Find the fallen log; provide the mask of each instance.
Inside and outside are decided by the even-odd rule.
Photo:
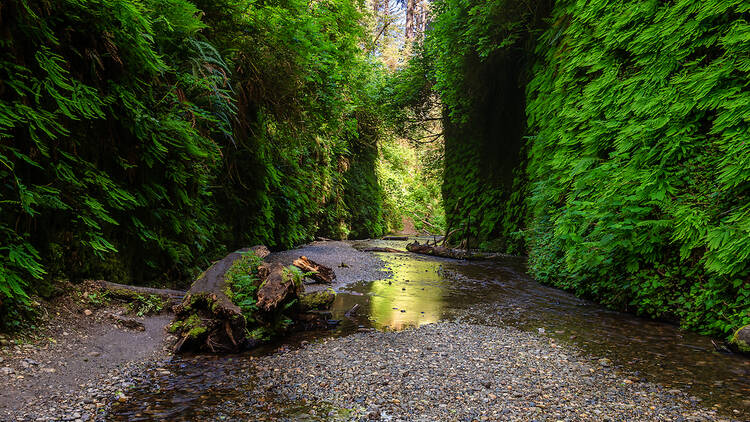
[[[395,241],[405,241],[409,240],[409,237],[407,236],[386,236],[382,238],[382,240]]]
[[[473,260],[492,259],[498,257],[500,254],[490,254],[470,251],[463,249],[454,249],[441,246],[431,246],[427,244],[420,244],[417,240],[413,243],[409,244],[406,247],[409,252],[447,258],[466,260]]]
[[[186,293],[185,291],[166,289],[161,289],[137,286],[126,285],[100,280],[90,280],[86,283],[96,289],[106,291],[111,297],[128,301],[132,301],[138,298],[138,296],[156,296],[162,299],[166,304],[170,308],[181,303]]]
[[[246,323],[240,307],[227,296],[226,273],[238,259],[242,258],[244,254],[252,252],[262,259],[271,253],[265,246],[257,246],[237,251],[216,262],[206,271],[197,278],[185,296],[182,303],[175,308],[176,317],[169,330],[178,335],[178,339],[173,351],[195,350],[215,352],[220,351],[231,352],[240,350],[245,347],[243,343],[246,338]]]
[[[310,274],[307,276],[320,283],[324,283],[328,284],[332,283],[336,276],[335,272],[330,268],[317,263],[304,256],[302,256],[293,262],[293,265],[305,272]]]

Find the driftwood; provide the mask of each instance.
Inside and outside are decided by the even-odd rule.
[[[283,301],[291,296],[298,297],[301,293],[301,286],[296,285],[290,277],[285,277],[284,271],[285,267],[282,264],[276,263],[274,264],[265,264],[261,267],[260,272],[265,280],[257,293],[257,306],[264,311],[269,312],[277,307]]]
[[[179,338],[174,348],[175,352],[187,350],[198,350],[215,352],[220,351],[238,351],[244,347],[245,331],[245,320],[240,309],[226,294],[225,273],[237,259],[241,258],[243,253],[251,251],[262,258],[270,253],[264,245],[234,252],[219,261],[215,262],[209,269],[199,276],[188,291],[181,305],[176,307],[176,317],[171,329],[177,332]]]
[[[293,262],[293,265],[305,272],[310,273],[309,277],[318,282],[328,284],[332,283],[336,276],[335,272],[330,268],[317,263],[304,256],[302,256]]]
[[[497,258],[500,254],[492,254],[475,252],[464,249],[454,249],[441,246],[431,246],[427,244],[420,244],[416,240],[414,243],[408,244],[406,247],[409,252],[447,258],[466,260],[480,260]]]

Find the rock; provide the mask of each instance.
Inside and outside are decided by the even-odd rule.
[[[738,349],[741,353],[750,354],[750,324],[740,328],[735,332],[730,341],[730,343]]]
[[[301,307],[304,311],[315,310],[322,310],[329,309],[336,297],[336,292],[332,289],[328,289],[320,292],[305,294],[299,298]]]
[[[134,329],[140,331],[145,331],[145,327],[143,323],[135,319],[119,315],[112,313],[107,313],[107,316],[117,324],[123,327]]]
[[[606,358],[602,358],[598,360],[598,362],[599,364],[604,367],[608,367],[611,366],[612,363],[610,359]]]
[[[0,368],[0,374],[6,375],[10,375],[15,373],[14,369],[9,367],[2,367],[4,368]]]
[[[85,316],[90,316],[94,313],[91,310],[87,309],[86,308],[83,312]]]

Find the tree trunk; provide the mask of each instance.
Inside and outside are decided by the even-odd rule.
[[[414,38],[415,20],[415,0],[406,0],[406,27],[405,36],[407,40],[411,40]]]
[[[219,261],[215,262],[209,269],[199,276],[188,291],[181,305],[176,307],[176,318],[171,328],[178,333],[178,340],[174,348],[175,352],[188,350],[236,352],[242,349],[245,345],[245,320],[240,309],[226,294],[226,288],[225,273],[237,259],[241,258],[243,253],[251,251],[263,259],[270,253],[264,245],[234,252]]]

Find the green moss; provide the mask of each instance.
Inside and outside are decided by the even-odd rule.
[[[162,297],[155,295],[150,295],[144,296],[139,294],[135,296],[132,302],[128,304],[128,309],[132,312],[139,316],[149,315],[159,313],[165,308],[166,304],[162,298]]]
[[[736,346],[741,352],[746,353],[750,353],[750,344],[746,341],[740,338],[740,332],[744,330],[750,330],[750,325],[745,325],[747,326],[742,327],[735,331],[730,341],[730,343]]]
[[[186,333],[190,338],[194,338],[206,332],[207,330],[201,319],[198,315],[193,314],[186,319],[182,321],[176,321],[171,324],[168,329],[172,334]]]
[[[318,309],[320,310],[328,308],[335,299],[336,294],[334,290],[330,288],[324,291],[312,293],[304,295],[300,299],[300,305],[303,310],[311,310]]]
[[[205,326],[196,326],[192,328],[187,332],[187,336],[190,338],[196,338],[201,335],[204,334],[207,330]]]
[[[184,324],[180,321],[173,321],[168,327],[168,331],[173,334],[180,332],[183,325]]]

